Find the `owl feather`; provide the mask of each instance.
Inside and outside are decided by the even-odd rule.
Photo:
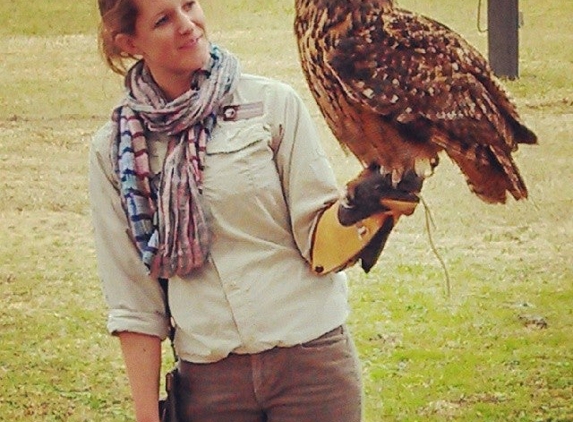
[[[391,0],[295,0],[295,28],[301,65],[310,89],[329,127],[344,149],[355,155],[365,168],[376,164],[384,173],[391,173],[396,184],[411,169],[422,175],[429,175],[438,162],[440,152],[445,152],[461,170],[471,191],[487,203],[505,203],[508,191],[516,200],[528,197],[527,188],[512,157],[519,144],[536,144],[538,138],[522,121],[512,100],[482,55],[457,33],[433,19],[394,6]]]

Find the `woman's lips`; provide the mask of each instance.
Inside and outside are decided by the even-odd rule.
[[[192,49],[196,47],[199,43],[200,39],[201,41],[202,36],[198,36],[188,40],[181,44],[179,48],[182,49]]]

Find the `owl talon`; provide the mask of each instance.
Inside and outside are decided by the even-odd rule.
[[[438,165],[439,160],[437,156],[436,157],[428,158],[424,159],[416,160],[414,164],[414,170],[416,174],[420,177],[425,178],[430,177],[434,172],[435,167]]]
[[[345,226],[353,224],[374,214],[390,211],[394,213],[409,215],[413,213],[419,200],[419,195],[424,179],[416,174],[414,170],[401,170],[383,173],[377,165],[371,165],[360,173],[358,177],[346,184],[346,193],[341,199],[338,211],[339,222]]]
[[[392,186],[393,188],[397,188],[398,185],[401,181],[404,173],[402,169],[398,170],[399,169],[396,169],[391,172],[391,176]]]

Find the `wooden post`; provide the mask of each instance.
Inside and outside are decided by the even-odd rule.
[[[510,79],[516,79],[519,75],[518,67],[519,49],[519,40],[518,36],[519,22],[519,13],[518,0],[488,0],[488,45],[489,61],[495,74],[500,77],[506,77]]]

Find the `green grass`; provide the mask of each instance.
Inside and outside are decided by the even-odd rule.
[[[60,0],[48,0],[32,3],[20,0],[3,0],[0,4],[0,16],[2,16],[2,24],[0,28],[0,36],[22,35],[37,36],[84,34],[93,32],[97,24],[97,0],[88,1]]]
[[[355,268],[349,271],[353,313],[349,321],[362,359],[366,398],[365,421],[573,421],[573,212],[570,159],[573,154],[573,86],[571,76],[573,31],[568,18],[573,15],[573,1],[559,0],[545,4],[531,0],[520,1],[526,24],[521,30],[521,79],[507,83],[525,119],[539,133],[540,146],[521,148],[515,157],[532,194],[529,201],[493,207],[483,204],[470,194],[457,170],[445,159],[423,190],[435,223],[430,233],[451,277],[452,297],[445,296],[445,276],[438,260],[431,250],[422,206],[412,217],[401,219],[375,269],[367,276]],[[62,1],[30,2],[7,0],[0,4],[3,25],[0,29],[0,227],[0,345],[0,421],[133,421],[128,388],[118,343],[105,332],[106,310],[97,279],[87,199],[87,157],[89,136],[105,121],[120,92],[122,82],[103,66],[97,52],[95,36],[96,14],[95,2]],[[292,0],[228,1],[221,9],[216,1],[202,2],[210,19],[211,38],[239,54],[244,70],[276,77],[292,84],[302,95],[319,125],[327,150],[341,183],[354,175],[358,168],[355,159],[343,155],[325,126],[311,98],[300,71],[291,26]],[[488,36],[476,30],[477,2],[402,0],[399,5],[437,18],[463,34],[484,52]],[[547,329],[534,325],[536,316],[547,321]]]

